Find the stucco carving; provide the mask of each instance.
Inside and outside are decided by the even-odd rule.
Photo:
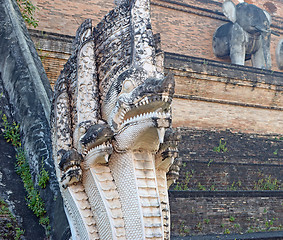
[[[150,20],[150,6],[148,0],[137,0],[133,1],[117,1],[117,7],[105,16],[103,20],[93,30],[90,20],[86,20],[77,31],[73,53],[56,83],[52,114],[53,148],[57,177],[60,183],[64,203],[74,239],[170,239],[170,218],[168,194],[167,189],[177,176],[179,168],[177,163],[171,167],[178,154],[177,145],[180,136],[171,129],[171,104],[174,91],[174,80],[172,75],[165,76],[156,59],[154,40]]]

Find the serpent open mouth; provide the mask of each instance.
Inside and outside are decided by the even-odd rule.
[[[120,107],[119,111],[116,115],[114,120],[117,125],[117,129],[119,130],[128,125],[132,124],[149,119],[156,118],[169,118],[171,115],[169,109],[170,105],[172,101],[172,97],[162,94],[164,95],[154,95],[142,97],[141,99],[135,101],[131,104],[124,105]]]
[[[87,129],[86,133],[80,138],[80,141],[82,145],[83,153],[84,156],[97,155],[110,155],[112,152],[112,146],[110,142],[112,137],[113,137],[113,132],[108,125],[104,124],[96,124],[98,125],[93,125]]]

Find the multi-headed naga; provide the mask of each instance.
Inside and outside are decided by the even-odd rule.
[[[174,78],[170,75],[164,76],[162,65],[162,54],[157,56],[151,27],[149,0],[118,1],[117,7],[106,15],[96,28],[92,28],[91,21],[87,19],[77,31],[73,52],[56,83],[52,114],[53,150],[56,170],[73,239],[130,239],[134,240],[145,239],[170,239],[170,218],[168,194],[167,189],[174,179],[178,166],[172,166],[177,155],[177,146],[178,136],[171,128],[171,112],[170,107],[174,91]]]

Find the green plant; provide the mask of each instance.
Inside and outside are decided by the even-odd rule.
[[[202,184],[198,182],[198,186],[197,186],[199,190],[206,191],[206,187],[202,185]]]
[[[213,161],[214,160],[210,159],[207,165],[209,167]]]
[[[268,177],[262,178],[256,182],[255,181],[254,188],[256,190],[277,190],[281,189],[282,185],[282,184],[278,182],[277,178],[272,179],[270,174]]]
[[[247,233],[253,233],[257,231],[258,230],[254,227],[252,226],[248,228]]]
[[[277,149],[272,153],[275,155],[279,154],[278,153],[278,149]]]
[[[7,217],[5,218],[11,219],[11,222],[7,223],[6,226],[8,228],[14,228],[15,237],[14,238],[15,240],[19,240],[22,235],[24,234],[24,230],[20,229],[17,225],[16,219],[10,211],[6,202],[1,199],[0,200],[0,215]],[[8,233],[4,234],[5,237],[8,237]]]
[[[226,234],[230,234],[231,233],[229,229],[225,229],[223,233]]]
[[[29,208],[33,211],[36,216],[40,218],[45,217],[46,210],[45,209],[44,203],[37,189],[35,189],[34,185],[27,160],[26,160],[24,151],[22,148],[18,148],[17,151],[16,160],[17,158],[16,167],[16,171],[21,177],[24,184],[24,186],[27,192],[27,195],[26,200]]]
[[[32,177],[28,162],[25,156],[25,152],[21,146],[20,137],[19,125],[14,122],[11,124],[9,123],[5,114],[2,117],[4,129],[3,134],[7,142],[11,142],[16,148],[16,159],[15,168],[16,172],[21,178],[24,184],[24,187],[27,193],[26,200],[28,206],[39,219],[40,225],[41,223],[46,230],[47,236],[49,233],[50,228],[49,223],[49,219],[46,215],[45,204],[40,195],[39,191],[35,188]],[[49,176],[47,171],[42,167],[39,177],[40,187],[44,188],[49,180]]]
[[[236,229],[240,229],[241,228],[239,224],[234,224],[233,228],[234,227]]]
[[[230,222],[234,222],[235,220],[236,219],[232,216],[230,216],[229,220]]]
[[[16,233],[15,240],[19,240],[21,236],[23,236],[25,231],[17,227],[16,229],[15,227]]]
[[[48,215],[47,217],[43,217],[39,219],[41,220],[39,221],[41,225],[47,225],[45,226],[49,225],[50,221]]]
[[[49,173],[45,170],[44,165],[44,163],[42,159],[40,174],[38,176],[38,184],[42,189],[46,188],[46,186],[49,181]]]
[[[187,235],[190,231],[185,225],[185,221],[182,221],[180,225],[179,233],[182,237],[183,236]]]
[[[227,142],[226,144],[226,140],[223,144],[222,141],[222,139],[219,140],[219,145],[218,146],[213,148],[213,151],[216,152],[227,152],[228,150],[226,146]]]
[[[267,230],[271,227],[273,226],[275,218],[274,220],[274,218],[270,220],[267,220],[265,223],[265,225]]]
[[[10,222],[6,224],[7,229],[8,228],[11,228],[13,226],[12,223],[11,224]]]
[[[20,137],[20,133],[19,124],[14,123],[16,122],[9,123],[5,114],[3,114],[2,119],[4,128],[3,135],[7,142],[10,142],[12,145],[16,147],[20,147],[21,146]]]
[[[177,182],[176,187],[175,185],[174,190],[180,190],[178,191],[184,190],[188,190],[188,188],[189,190],[188,185],[190,181],[193,176],[194,170],[191,170],[191,172],[186,172],[185,176],[185,180],[184,178],[183,183]]]
[[[232,185],[229,187],[229,185],[227,189],[231,191],[236,191],[237,189],[236,183],[233,181]]]
[[[211,223],[210,222],[210,220],[208,219],[204,219],[204,223],[207,224]]]
[[[17,0],[17,3],[21,12],[23,18],[27,24],[33,26],[35,29],[38,25],[38,21],[34,18],[34,14],[37,8],[30,0]]]
[[[200,222],[198,222],[195,227],[197,229],[195,230],[202,231],[203,227],[202,228],[202,223]]]

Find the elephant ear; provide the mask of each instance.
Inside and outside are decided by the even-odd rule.
[[[228,0],[227,0],[223,3],[222,8],[223,12],[226,17],[232,22],[235,23],[236,21],[236,6],[232,1]]]
[[[272,17],[271,16],[267,11],[263,10],[263,11],[269,22],[270,25],[272,21]]]

